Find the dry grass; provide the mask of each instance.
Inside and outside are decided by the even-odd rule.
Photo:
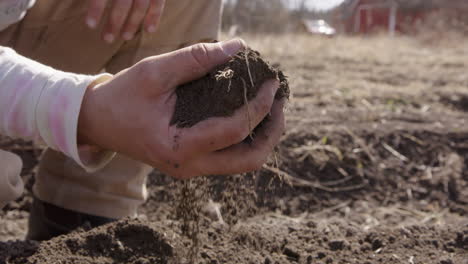
[[[267,36],[263,35],[243,35],[249,45],[258,50],[273,63],[279,63],[289,77],[296,107],[302,104],[335,105],[333,109],[322,109],[333,116],[342,114],[351,108],[366,114],[360,116],[363,121],[376,120],[383,117],[374,113],[384,111],[396,113],[403,111],[412,111],[426,114],[429,118],[432,113],[440,111],[441,97],[452,98],[468,96],[468,75],[465,70],[468,63],[468,45],[458,45],[466,40],[462,37],[449,43],[433,45],[421,38],[401,37],[391,38],[384,35],[368,37],[345,37],[327,38],[304,35]]]
[[[419,40],[407,37],[389,38],[383,35],[365,38],[353,37],[324,38],[304,35],[285,35],[280,37],[276,36],[245,36],[249,44],[260,51],[275,62],[281,62],[282,67],[286,69],[291,77],[292,84],[299,92],[316,88],[325,89],[329,95],[335,93],[359,97],[371,97],[375,94],[379,95],[391,89],[393,94],[401,92],[406,96],[411,95],[417,96],[427,91],[427,86],[436,84],[444,81],[451,84],[451,89],[463,91],[468,81],[465,65],[468,61],[468,46],[462,45],[432,46]],[[368,82],[378,84],[371,87]],[[464,41],[460,38],[458,44]]]

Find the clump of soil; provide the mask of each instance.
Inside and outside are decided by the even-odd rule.
[[[237,54],[228,62],[217,67],[203,78],[191,82],[178,87],[176,91],[177,99],[175,110],[171,121],[171,125],[176,125],[180,128],[191,127],[199,122],[212,117],[227,117],[233,115],[235,111],[241,107],[247,102],[256,96],[262,84],[269,79],[278,79],[281,85],[276,95],[276,99],[285,98],[289,98],[290,92],[288,82],[284,74],[279,70],[274,68],[261,57],[259,52],[249,49],[245,49]]]
[[[87,231],[80,231],[74,232],[66,236],[60,236],[44,243],[24,242],[17,248],[25,248],[27,252],[10,252],[16,248],[10,244],[6,250],[10,255],[8,263],[108,263],[129,263],[133,264],[166,263],[175,256],[174,250],[165,234],[161,233],[154,227],[142,221],[125,219],[119,222],[97,228]]]

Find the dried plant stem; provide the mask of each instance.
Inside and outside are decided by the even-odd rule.
[[[245,58],[247,66],[247,68],[248,72],[252,87],[256,86],[254,84],[254,83],[250,67],[250,65],[248,57],[249,52],[245,52]]]
[[[248,123],[249,129],[249,136],[251,140],[253,140],[252,127],[250,112],[248,100],[247,93],[247,86],[245,81],[242,77],[241,79],[243,83],[244,89],[244,99],[247,110]]]

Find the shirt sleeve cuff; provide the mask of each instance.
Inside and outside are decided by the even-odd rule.
[[[62,73],[66,76],[54,76],[47,87],[43,90],[36,110],[36,120],[41,136],[50,147],[63,153],[70,157],[88,172],[94,172],[106,166],[115,156],[115,152],[105,150],[95,146],[83,145],[78,145],[78,123],[79,115],[83,99],[88,86],[101,80],[107,80],[112,76],[108,74],[103,74],[95,76],[90,76]]]

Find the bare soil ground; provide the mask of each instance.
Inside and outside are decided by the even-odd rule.
[[[468,48],[464,38],[454,42],[428,44],[419,40],[402,37],[391,39],[385,37],[359,38],[342,37],[327,39],[304,36],[251,36],[246,40],[274,63],[279,63],[289,78],[293,96],[288,109],[288,129],[270,163],[259,172],[243,175],[204,178],[187,184],[201,199],[197,263],[407,263],[468,264]],[[142,208],[140,219],[129,219],[92,230],[85,229],[41,243],[24,240],[30,193],[8,205],[0,214],[0,263],[188,263],[192,240],[183,235],[177,210],[183,185],[155,171],[150,177],[148,183],[150,197]],[[37,155],[28,145],[3,140],[0,146],[20,153],[26,159],[25,178],[30,179]],[[210,195],[201,195],[206,190]]]

